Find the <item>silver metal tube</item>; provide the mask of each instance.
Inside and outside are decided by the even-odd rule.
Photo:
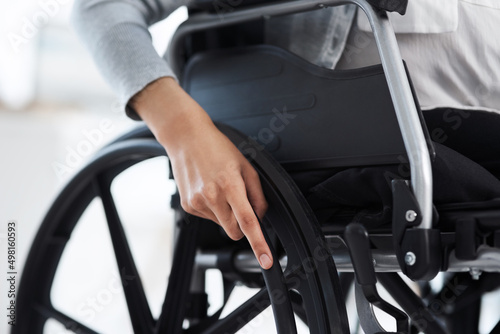
[[[465,261],[456,259],[454,252],[450,255],[448,272],[466,272],[475,269],[486,272],[500,272],[500,250],[493,248],[483,247],[478,250],[478,256],[476,260]],[[373,252],[374,268],[376,272],[400,272],[401,270],[395,254],[391,253],[374,250]],[[234,258],[234,267],[239,271],[245,273],[259,273],[261,270],[259,264],[254,255],[251,251],[239,251]],[[353,266],[349,254],[347,250],[337,250],[333,256],[337,270],[340,272],[353,272]],[[198,253],[196,256],[196,265],[200,270],[213,269],[217,268],[217,255],[210,253]],[[287,267],[287,257],[280,258],[280,264],[283,270]]]
[[[336,6],[346,4],[356,4],[365,12],[371,25],[387,80],[405,146],[409,159],[411,171],[412,187],[422,214],[422,221],[418,228],[432,228],[432,174],[430,158],[424,135],[420,123],[408,80],[404,68],[394,32],[385,11],[377,11],[365,0],[303,0],[299,1],[284,2],[257,7],[244,9],[225,14],[222,18],[215,14],[206,13],[195,15],[179,26],[172,39],[166,54],[167,60],[180,78],[182,64],[181,57],[182,48],[181,44],[185,37],[194,32],[251,21],[267,17],[283,15],[308,11],[329,6]]]
[[[234,259],[234,266],[238,271],[246,273],[261,273],[260,265],[251,251],[242,251],[237,253]],[[401,271],[395,255],[385,252],[374,252],[373,256],[374,260],[374,267],[377,272],[388,272]],[[337,270],[340,272],[353,272],[353,268],[348,251],[346,250],[337,251],[333,256]],[[213,268],[217,268],[217,256],[209,253],[201,253],[196,255],[196,263],[198,267],[208,269]],[[279,260],[282,268],[285,269],[287,264],[287,257],[285,256]]]
[[[395,109],[410,164],[413,191],[421,210],[422,222],[418,227],[428,229],[432,228],[432,172],[429,152],[418,115],[409,83],[402,61],[394,32],[385,11],[376,11],[364,0],[353,0],[366,14],[370,22],[374,35]]]
[[[472,269],[476,269],[481,271],[490,272],[500,272],[500,249],[496,248],[492,248],[487,246],[480,246],[477,252],[477,256],[475,260],[458,260],[455,255],[454,251],[451,253],[449,261],[449,271],[456,271],[458,272],[469,271]]]

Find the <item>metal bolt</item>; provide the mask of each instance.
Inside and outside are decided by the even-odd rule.
[[[408,222],[412,222],[416,220],[417,216],[417,213],[413,210],[408,210],[405,215],[405,217]]]
[[[476,268],[470,268],[470,270],[469,271],[471,276],[473,280],[479,280],[480,277],[482,273],[482,271]]]
[[[321,8],[325,8],[325,5],[321,3],[317,5],[319,6],[317,7]]]
[[[404,259],[406,264],[410,266],[413,266],[416,262],[416,255],[412,252],[407,252],[405,255]]]

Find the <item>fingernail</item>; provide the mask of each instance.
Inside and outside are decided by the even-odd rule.
[[[272,262],[270,258],[267,254],[262,254],[259,259],[261,267],[264,269],[268,269],[272,266]]]

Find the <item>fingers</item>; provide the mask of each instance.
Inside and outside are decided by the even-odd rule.
[[[181,205],[185,211],[199,217],[211,220],[223,227],[224,230],[231,239],[236,241],[242,239],[244,235],[240,228],[234,215],[222,191],[213,185],[210,184],[195,194],[184,204],[181,200]]]
[[[179,185],[181,196],[181,205],[186,212],[204,218],[212,220],[222,226],[229,237],[234,240],[238,240],[246,236],[255,255],[263,269],[269,269],[273,263],[272,255],[263,234],[256,214],[262,218],[267,208],[267,203],[264,196],[258,175],[251,165],[243,163],[241,165],[233,164],[224,169],[224,173],[219,173],[212,181],[197,183],[203,186],[193,187],[193,183],[185,187]],[[186,189],[188,194],[187,198],[182,189]]]
[[[262,219],[264,215],[267,210],[268,205],[263,192],[260,180],[258,174],[253,167],[249,166],[250,167],[244,169],[242,174],[245,182],[248,199],[253,209],[259,218]]]
[[[245,236],[243,231],[241,230],[236,218],[233,213],[230,206],[224,200],[224,204],[220,204],[216,207],[211,207],[217,218],[217,223],[223,227],[225,232],[231,239],[236,241],[241,239]]]
[[[235,184],[232,191],[228,193],[228,202],[235,216],[241,230],[247,238],[257,259],[263,269],[270,269],[273,263],[273,259],[269,248],[263,234],[258,220],[251,205],[250,204],[246,195],[246,190],[245,185],[242,181],[242,184]]]
[[[218,223],[216,216],[214,215],[212,211],[207,208],[204,204],[198,200],[189,199],[185,200],[184,201],[184,197],[181,192],[181,206],[185,212],[198,217],[211,220],[217,223]]]

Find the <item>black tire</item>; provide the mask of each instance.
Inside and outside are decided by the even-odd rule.
[[[249,139],[227,126],[218,126],[240,149],[244,145],[250,160],[259,173],[269,206],[269,210],[262,224],[263,230],[277,257],[276,248],[288,256],[288,263],[284,273],[278,264],[263,273],[265,284],[259,292],[222,320],[217,315],[199,319],[195,325],[183,330],[183,323],[186,318],[186,307],[178,307],[186,304],[196,252],[203,244],[199,229],[209,225],[198,218],[186,214],[178,207],[179,229],[171,273],[160,319],[153,319],[110,189],[111,183],[116,176],[137,163],[153,157],[165,155],[164,149],[143,130],[138,132],[140,139],[136,139],[133,134],[126,136],[102,149],[91,162],[70,181],[57,198],[47,214],[34,241],[22,274],[17,299],[17,309],[18,325],[12,328],[12,334],[33,334],[42,333],[47,319],[54,319],[76,333],[96,333],[91,328],[73,319],[54,307],[50,297],[55,274],[61,258],[73,230],[91,201],[98,196],[102,200],[118,266],[138,278],[123,285],[129,315],[135,333],[234,333],[246,324],[235,319],[250,320],[262,311],[262,304],[272,305],[278,334],[296,333],[296,327],[293,312],[306,321],[311,333],[348,333],[348,323],[337,274],[333,261],[326,248],[323,236],[311,210],[293,182],[283,169],[265,152]],[[225,295],[229,294],[234,283],[225,280]]]

